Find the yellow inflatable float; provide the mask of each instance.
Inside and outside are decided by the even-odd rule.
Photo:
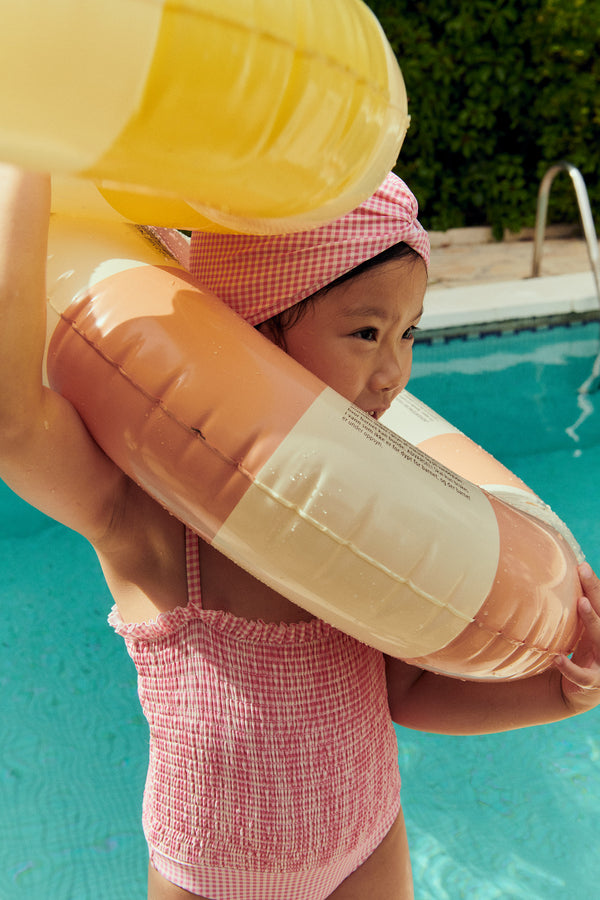
[[[306,229],[344,214],[372,194],[395,163],[409,123],[405,88],[397,62],[376,18],[360,0],[80,0],[21,0],[3,5],[0,64],[0,159],[69,177],[55,184],[55,210],[181,228],[222,227],[255,233]]]

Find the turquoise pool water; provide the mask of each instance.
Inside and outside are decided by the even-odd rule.
[[[417,900],[561,900],[565,897],[592,900],[600,896],[600,855],[597,837],[600,824],[600,709],[562,723],[497,735],[462,738],[434,737],[397,730],[404,783],[403,800],[409,825]],[[415,347],[412,391],[497,456],[534,488],[572,528],[594,568],[600,568],[600,393],[580,396],[577,388],[588,379],[599,347],[597,324]]]
[[[78,536],[48,521],[0,486],[0,600],[3,609],[2,652],[0,656],[0,900],[145,900],[146,858],[140,823],[140,805],[146,766],[147,730],[137,703],[134,670],[122,644],[105,623],[110,604],[93,552]],[[600,878],[600,853],[596,850],[600,811],[600,712],[574,721],[496,736],[445,738],[398,729],[398,747],[418,900],[564,900],[596,900]],[[571,525],[593,565],[600,569],[599,478],[600,468],[600,393],[578,401],[577,388],[588,376],[599,345],[596,325],[416,347],[412,390],[517,471]]]

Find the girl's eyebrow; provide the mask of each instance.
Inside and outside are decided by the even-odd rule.
[[[387,316],[386,310],[382,307],[370,305],[368,306],[355,306],[347,307],[341,310],[340,314],[345,317],[371,317],[386,318]]]
[[[347,307],[340,310],[340,315],[344,317],[376,317],[382,319],[389,317],[386,308],[370,305],[368,306]],[[422,306],[419,312],[414,317],[414,319],[420,319],[424,312],[424,307]]]

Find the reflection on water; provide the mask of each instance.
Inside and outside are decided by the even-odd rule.
[[[499,735],[455,738],[414,734],[398,729],[404,803],[413,855],[417,900],[526,900],[562,900],[565,896],[594,900],[600,878],[600,859],[594,837],[600,824],[600,711],[548,726]],[[592,391],[598,352],[598,326],[590,325],[416,347],[411,390],[499,458],[531,485],[571,527],[593,566],[600,569],[600,437],[599,394]]]
[[[579,441],[578,428],[595,412],[595,405],[594,401],[597,393],[600,387],[600,352],[594,360],[590,374],[580,386],[577,395],[577,404],[580,410],[580,414],[574,424],[565,429],[568,436],[578,443]],[[580,455],[581,451],[578,447],[574,452],[576,456]]]
[[[454,422],[472,437],[481,434],[484,445],[497,455],[536,452],[544,453],[554,449],[573,449],[573,443],[581,450],[600,441],[600,419],[593,414],[599,403],[600,362],[598,324],[590,324],[451,342],[429,346],[420,344],[415,348],[411,389],[417,394],[417,385],[423,399],[444,415],[454,414]]]
[[[133,665],[105,621],[110,602],[95,556],[85,541],[23,505],[0,484],[0,601],[3,609],[0,666],[0,900],[145,900],[146,854],[140,823],[141,798],[146,766],[147,728],[139,709]],[[14,520],[16,535],[8,534]]]

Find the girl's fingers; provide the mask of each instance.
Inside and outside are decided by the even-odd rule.
[[[568,680],[580,688],[586,690],[600,688],[600,617],[595,610],[589,597],[585,596],[578,601],[578,611],[584,627],[584,632],[572,659],[563,654],[556,658],[555,665]]]
[[[578,611],[586,627],[597,627],[600,623],[600,616],[594,608],[590,599],[586,594],[578,600]]]
[[[600,615],[600,580],[595,574],[589,564],[586,562],[579,566],[578,570],[582,586],[586,596],[595,612]]]
[[[586,596],[582,596],[578,602],[578,612],[585,629],[584,634],[580,643],[580,649],[585,650],[584,659],[578,658],[579,654],[575,652],[577,662],[591,665],[595,662],[600,664],[600,617],[594,608],[591,600]]]
[[[582,690],[595,690],[600,688],[600,668],[595,665],[588,668],[579,666],[566,656],[562,655],[555,659],[555,666],[567,680]]]
[[[600,581],[588,564],[584,563],[578,568],[584,595],[578,600],[578,612],[585,630],[572,659],[563,654],[555,658],[555,666],[570,685],[563,683],[564,698],[570,697],[570,703],[575,702],[581,707],[578,711],[595,706],[600,686]]]

